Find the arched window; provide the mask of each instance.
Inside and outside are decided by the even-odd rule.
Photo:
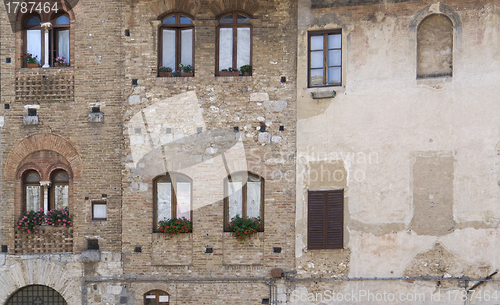
[[[24,207],[26,211],[39,211],[42,206],[43,208],[43,202],[40,183],[40,176],[36,171],[30,170],[25,173],[23,179],[24,201]]]
[[[50,199],[51,197],[50,209],[57,209],[68,208],[69,192],[69,178],[67,173],[62,170],[58,170],[53,173],[51,181],[52,182]]]
[[[34,57],[36,57],[37,63],[46,67],[55,66],[57,62],[63,62],[68,66],[70,63],[70,29],[71,27],[69,15],[65,12],[61,10],[59,5],[56,15],[51,15],[50,13],[32,14],[25,15],[23,18],[23,54],[30,54]],[[48,44],[45,43],[45,30],[43,26],[48,25],[48,33],[49,37]],[[45,55],[48,54],[48,62],[45,62]]]
[[[446,15],[433,14],[424,19],[418,26],[417,39],[417,77],[420,78],[446,76],[452,76],[453,52],[453,25],[450,19]]]
[[[160,29],[159,48],[159,60],[160,66],[171,68],[174,71],[178,70],[181,63],[185,66],[190,65],[194,68],[194,27],[192,23],[192,18],[186,15],[179,13],[168,15],[162,19],[162,24]]]
[[[264,179],[257,175],[247,172],[241,172],[230,175],[225,179],[224,198],[224,229],[232,218],[238,215],[243,218],[248,218],[259,217],[263,222],[264,210]]]
[[[6,305],[14,305],[37,304],[66,305],[68,304],[64,299],[58,292],[51,288],[47,286],[39,285],[30,285],[20,289],[9,298]]]
[[[30,54],[35,58],[40,65],[42,58],[42,34],[41,21],[39,15],[30,15],[25,18],[24,29],[24,39],[25,43],[24,48],[24,54]]]
[[[167,173],[166,175],[156,178],[154,182],[154,222],[153,227],[154,231],[158,231],[157,225],[159,221],[166,219],[186,217],[184,218],[191,220],[192,207],[191,209],[192,201],[192,181],[186,176],[175,173]]]
[[[168,305],[169,303],[169,294],[163,291],[159,290],[148,291],[144,296],[144,305]]]
[[[249,17],[246,16],[241,13],[234,12],[220,17],[217,33],[217,37],[218,41],[217,45],[218,49],[218,57],[216,61],[216,72],[231,68],[237,70],[246,65],[252,65],[251,55],[252,43],[252,28]]]
[[[70,21],[67,15],[58,15],[53,23],[53,31],[52,40],[53,38],[52,47],[52,57],[53,62],[64,60],[67,66],[69,65],[70,57]]]

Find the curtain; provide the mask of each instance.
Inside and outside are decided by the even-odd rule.
[[[58,48],[57,52],[58,56],[64,56],[66,63],[69,63],[70,57],[70,51],[69,34],[69,30],[62,30],[57,32],[57,44]]]
[[[219,72],[223,69],[227,69],[232,66],[233,50],[233,32],[232,28],[220,28],[219,43]]]
[[[37,56],[37,62],[40,63],[41,59],[41,30],[27,30],[27,53],[31,53],[33,57]]]
[[[163,34],[162,57],[162,66],[172,68],[173,71],[175,71],[179,68],[175,66],[175,56],[176,58],[175,49],[175,43],[176,35],[175,30],[163,30]]]
[[[182,30],[181,33],[181,63],[185,65],[193,65],[192,61],[193,41],[193,32],[192,28],[187,30]]]
[[[248,28],[238,28],[237,31],[237,68],[239,69],[244,65],[249,65],[250,63],[250,29]]]

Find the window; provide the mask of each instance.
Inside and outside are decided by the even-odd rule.
[[[169,15],[162,20],[162,24],[160,30],[159,47],[160,45],[159,56],[159,60],[160,66],[172,68],[173,71],[179,69],[179,64],[194,66],[194,28],[192,24],[192,18],[177,12],[176,14]]]
[[[417,78],[448,76],[452,76],[453,46],[453,25],[451,21],[447,16],[434,14],[427,17],[418,25],[417,40]]]
[[[27,53],[32,54],[33,57],[36,57],[38,63],[48,67],[51,66],[55,66],[56,59],[59,57],[64,57],[64,61],[69,65],[70,59],[70,20],[67,14],[63,13],[60,13],[51,18],[48,14],[37,15],[33,14],[25,15],[23,24],[24,28],[23,40],[24,38],[23,53]],[[44,38],[44,30],[42,27],[42,23],[50,23],[49,32],[49,43],[47,46]],[[48,63],[45,62],[45,54],[48,53]]]
[[[251,173],[243,172],[230,175],[225,179],[224,210],[224,229],[232,218],[239,214],[243,218],[260,217],[263,224],[264,206],[264,179],[261,177]]]
[[[240,70],[241,67],[245,65],[252,65],[251,61],[252,33],[252,28],[249,17],[235,12],[230,14],[222,16],[219,20],[218,32],[218,53],[218,58],[216,61],[216,71],[218,72],[224,69],[228,69],[230,68]]]
[[[343,248],[343,205],[344,199],[343,190],[332,190],[328,191],[308,191],[308,249],[339,249]]]
[[[42,207],[44,210],[69,208],[69,178],[67,172],[63,170],[56,170],[52,172],[50,181],[41,181],[39,173],[33,170],[29,170],[24,173],[23,178],[24,201],[23,212],[30,211],[38,211]]]
[[[9,298],[6,305],[13,305],[36,304],[66,305],[68,304],[64,299],[58,292],[51,288],[47,286],[39,285],[29,285],[31,286],[26,286],[20,289]]]
[[[144,296],[144,305],[168,305],[169,303],[169,296],[166,292],[159,290],[152,290],[154,291],[147,292]]]
[[[107,220],[107,205],[106,201],[96,201],[92,202],[92,220]]]
[[[309,32],[309,77],[308,79],[309,87],[320,86],[338,86],[342,85],[342,34],[340,30],[323,32]]]
[[[167,173],[166,175],[156,178],[154,182],[154,197],[155,201],[154,206],[154,217],[153,230],[158,231],[157,225],[159,221],[166,219],[170,219],[174,217],[179,218],[185,217],[186,219],[191,220],[192,219],[191,215],[192,211],[191,205],[192,199],[192,181],[186,176],[175,173]]]

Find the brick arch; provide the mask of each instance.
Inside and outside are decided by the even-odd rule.
[[[169,13],[178,12],[183,12],[195,17],[200,7],[200,0],[156,0],[150,5],[151,9],[156,16],[161,16]]]
[[[0,304],[5,304],[6,301],[20,289],[30,285],[41,285],[49,287],[55,290],[64,298],[68,305],[74,305],[81,304],[81,299],[79,295],[81,284],[80,279],[75,277],[71,277],[71,264],[63,262],[51,261],[40,259],[28,259],[15,261],[11,268],[0,274],[0,287],[3,287],[0,291]]]
[[[27,137],[22,140],[17,144],[14,147],[7,158],[7,161],[4,170],[7,179],[15,179],[18,168],[26,157],[32,153],[35,152],[44,150],[53,151],[61,155],[68,161],[73,173],[74,178],[81,177],[83,168],[81,160],[75,148],[68,141],[61,137],[53,134],[42,133],[40,134],[34,134]]]
[[[209,9],[213,12],[216,17],[224,13],[235,11],[240,11],[248,14],[252,16],[256,13],[259,8],[257,1],[251,0],[215,0],[209,4]]]

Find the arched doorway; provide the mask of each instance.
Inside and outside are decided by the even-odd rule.
[[[7,301],[6,305],[23,305],[27,304],[40,305],[67,305],[67,303],[61,295],[55,290],[47,286],[39,285],[29,285],[31,286],[26,286],[20,289],[11,296]]]

